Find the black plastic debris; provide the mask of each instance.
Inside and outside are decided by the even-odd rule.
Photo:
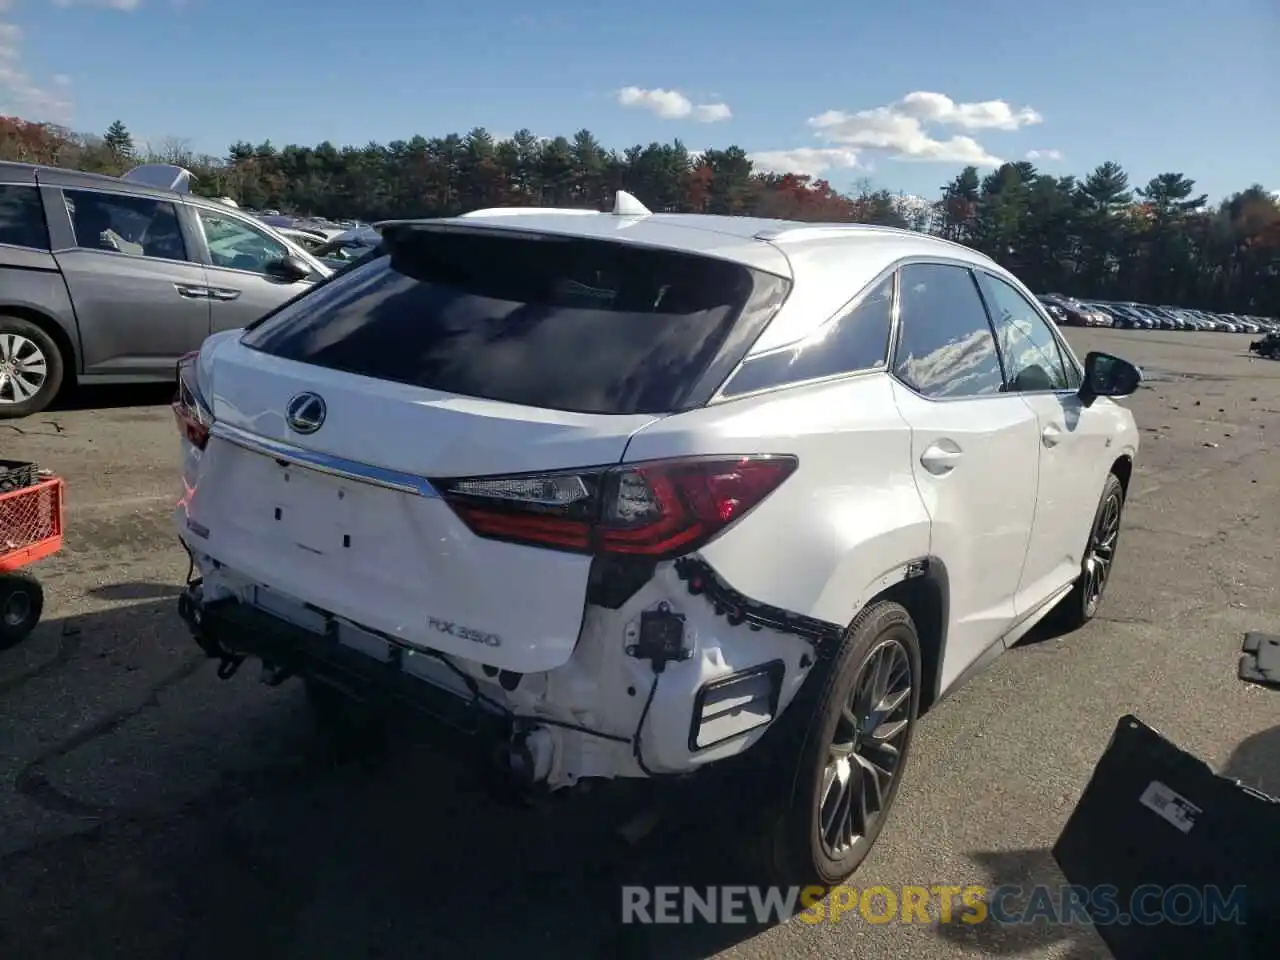
[[[1257,684],[1280,689],[1280,636],[1255,632],[1246,633],[1239,662],[1238,674],[1240,679]]]
[[[1090,918],[1116,960],[1207,960],[1260,960],[1280,955],[1280,800],[1214,773],[1208,766],[1132,716],[1122,717],[1084,792],[1051,852],[1069,883],[1078,887]]]

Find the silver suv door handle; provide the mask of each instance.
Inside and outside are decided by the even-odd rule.
[[[921,455],[920,461],[926,470],[935,475],[942,475],[948,473],[955,468],[963,456],[963,452],[957,444],[948,439],[942,439],[930,445]]]
[[[230,288],[211,288],[209,292],[210,298],[219,301],[231,301],[236,299],[240,296],[242,291]]]
[[[174,284],[175,288],[179,295],[188,299],[206,299],[210,297],[210,291],[208,287]]]

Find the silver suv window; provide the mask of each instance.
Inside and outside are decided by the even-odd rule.
[[[279,260],[291,254],[288,248],[262,231],[236,217],[223,215],[209,210],[197,209],[196,211],[205,234],[212,265],[219,267],[246,271],[266,275],[268,264]]]
[[[905,265],[900,272],[900,333],[894,361],[893,375],[926,398],[947,399],[991,395],[1003,391],[1004,377],[987,313],[970,269],[957,265],[923,263]]]
[[[188,260],[175,205],[169,202],[134,196],[83,190],[65,189],[63,195],[73,228],[77,246],[86,249],[110,251],[145,257],[172,260]]]
[[[48,250],[50,246],[49,237],[39,190],[34,186],[12,185],[0,185],[0,244],[43,250]]]

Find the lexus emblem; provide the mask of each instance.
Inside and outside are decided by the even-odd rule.
[[[303,392],[292,397],[286,407],[286,422],[295,433],[306,435],[314,433],[320,429],[326,418],[327,408],[323,398],[312,392]]]

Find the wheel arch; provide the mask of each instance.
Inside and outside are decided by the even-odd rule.
[[[1126,452],[1116,459],[1111,466],[1109,472],[1117,477],[1121,484],[1122,489],[1127,499],[1133,468],[1133,456]]]
[[[920,710],[922,715],[940,699],[941,666],[945,655],[947,626],[949,615],[949,577],[945,564],[937,557],[927,557],[908,565],[910,574],[885,588],[870,598],[865,606],[884,601],[896,602],[903,606],[911,616],[919,638],[922,668]]]
[[[78,379],[79,371],[79,358],[74,342],[64,326],[48,314],[24,305],[4,304],[0,306],[0,317],[10,317],[27,321],[33,324],[49,335],[62,354],[63,364],[63,386],[73,386]]]

